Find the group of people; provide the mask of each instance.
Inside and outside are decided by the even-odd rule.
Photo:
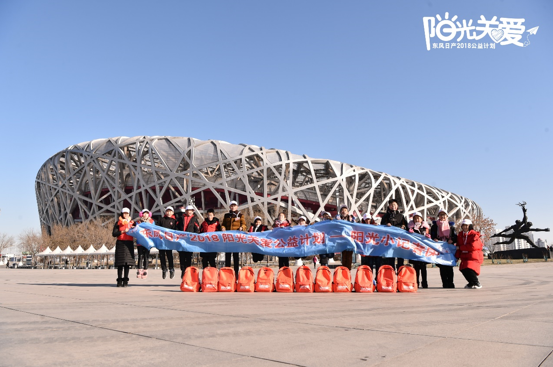
[[[483,260],[483,245],[480,239],[480,233],[474,230],[469,218],[462,221],[461,232],[457,235],[453,222],[448,221],[448,213],[441,208],[438,213],[438,219],[430,226],[419,212],[415,212],[409,222],[400,211],[398,202],[393,198],[389,203],[387,210],[381,219],[380,225],[393,226],[428,237],[436,241],[443,241],[457,246],[456,257],[461,260],[460,270],[468,283],[465,288],[481,289],[478,278]],[[196,233],[202,233],[231,230],[254,232],[261,232],[269,230],[269,226],[262,224],[262,217],[255,217],[253,223],[247,228],[244,216],[238,209],[238,203],[232,200],[229,204],[229,210],[224,216],[222,222],[216,217],[213,209],[208,209],[206,219],[200,224],[194,213],[194,207],[189,205],[185,208],[182,216],[176,217],[173,207],[168,206],[157,225],[168,229]],[[115,264],[118,273],[117,287],[128,287],[130,266],[135,266],[133,237],[126,234],[132,227],[142,222],[154,224],[150,211],[145,208],[140,214],[140,219],[135,222],[130,218],[130,210],[124,207],[121,214],[113,229],[113,236],[117,238],[115,256]],[[370,267],[376,275],[381,265],[390,265],[397,270],[404,265],[404,258],[383,258],[379,256],[362,256],[361,263]],[[162,278],[166,279],[168,271],[171,280],[175,275],[173,255],[172,250],[159,250],[162,273]],[[147,278],[149,249],[137,242],[138,253],[137,278]],[[410,264],[415,268],[419,287],[428,288],[426,262],[409,260]],[[438,265],[443,288],[455,288],[453,266]],[[192,262],[192,252],[178,251],[180,263],[181,279]],[[357,222],[357,218],[350,213],[347,205],[341,205],[334,219],[352,222]],[[200,253],[203,267],[216,267],[216,252]],[[236,275],[239,270],[239,253],[225,253],[225,266],[230,267],[232,262]],[[342,251],[341,265],[351,270],[353,261],[353,250]],[[287,219],[285,214],[281,211],[271,228],[291,227],[291,223]],[[329,260],[335,255],[331,253],[321,253],[314,257],[314,264],[327,265]],[[378,225],[369,213],[362,216],[361,223]],[[289,257],[279,257],[279,268],[289,265]],[[301,215],[297,221],[297,225],[308,225],[307,218]],[[321,215],[323,221],[333,219],[331,213],[323,211]],[[262,260],[264,255],[252,254],[254,262]]]

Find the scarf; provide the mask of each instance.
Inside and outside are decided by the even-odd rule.
[[[438,220],[436,223],[438,228],[438,239],[443,240],[448,240],[450,237],[450,226],[448,221],[447,220],[443,221]]]

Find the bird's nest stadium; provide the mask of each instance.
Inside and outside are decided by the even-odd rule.
[[[69,225],[94,219],[105,218],[114,219],[124,206],[130,208],[133,217],[144,208],[149,208],[155,217],[161,215],[167,206],[179,207],[190,204],[197,208],[197,214],[202,217],[207,209],[226,210],[231,200],[237,200],[241,211],[250,216],[261,215],[270,224],[282,210],[290,220],[304,214],[311,222],[323,211],[336,212],[340,204],[346,204],[357,217],[371,211],[377,215],[385,211],[389,200],[395,197],[404,213],[421,212],[425,218],[434,218],[439,208],[445,208],[453,220],[481,214],[481,208],[473,201],[453,193],[414,181],[361,167],[326,159],[316,159],[277,149],[213,140],[204,141],[188,137],[140,136],[99,139],[70,146],[49,158],[41,167],[36,178],[36,193],[41,224],[48,229],[55,224]]]

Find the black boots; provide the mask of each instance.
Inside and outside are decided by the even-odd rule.
[[[175,275],[175,271],[176,270],[172,269],[170,271],[170,279],[173,279]]]
[[[128,287],[128,284],[129,278],[123,278],[122,283],[122,287]]]
[[[121,278],[117,278],[117,287],[122,287],[123,285],[123,279]]]
[[[162,271],[162,279],[166,279],[167,271],[168,270],[164,269]]]

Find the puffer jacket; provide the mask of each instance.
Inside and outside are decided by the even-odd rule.
[[[458,249],[455,254],[456,258],[461,260],[459,270],[463,270],[469,268],[475,271],[477,275],[480,275],[480,266],[483,262],[483,244],[480,238],[480,233],[474,230],[465,233],[461,231],[457,236],[457,243]]]

